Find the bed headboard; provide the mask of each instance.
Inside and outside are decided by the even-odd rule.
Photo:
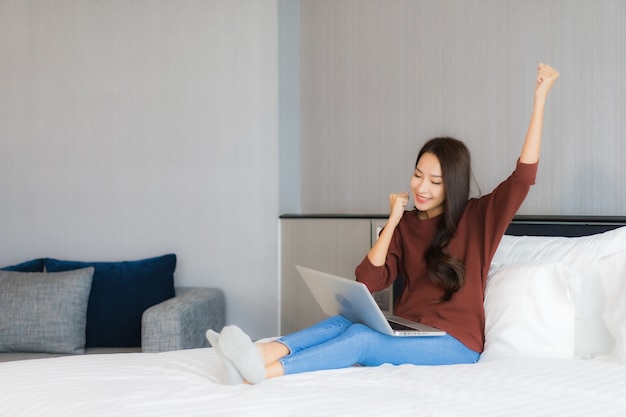
[[[527,235],[532,236],[559,236],[572,237],[585,236],[600,233],[620,227],[626,226],[626,217],[622,216],[548,216],[526,215],[517,215],[507,229],[506,234],[510,235],[519,236]]]

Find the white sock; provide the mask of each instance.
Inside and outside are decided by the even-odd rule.
[[[245,380],[252,384],[257,384],[264,380],[266,375],[264,361],[258,348],[244,332],[237,326],[231,325],[223,328],[219,338],[219,345],[225,357],[231,361]]]
[[[206,337],[214,350],[222,365],[223,371],[218,377],[219,383],[226,385],[235,385],[243,383],[243,378],[231,361],[224,356],[219,345],[220,334],[210,329],[206,331]]]

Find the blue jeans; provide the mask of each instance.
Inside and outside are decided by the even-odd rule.
[[[386,363],[396,365],[404,364],[425,365],[438,365],[468,363],[475,363],[481,355],[469,349],[451,335],[426,337],[397,337],[385,335],[361,324],[355,324],[341,316],[333,316],[308,328],[283,337],[277,340],[289,349],[290,354],[280,360],[284,370],[285,375],[318,370],[345,368],[355,365],[376,366]]]

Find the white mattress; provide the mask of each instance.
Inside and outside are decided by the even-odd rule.
[[[0,417],[34,416],[151,416],[284,416],[311,415],[380,417],[388,415],[401,416],[594,416],[626,416],[626,366],[595,360],[575,360],[523,357],[482,361],[477,364],[429,367],[387,365],[374,368],[355,367],[347,369],[300,374],[269,380],[255,386],[223,386],[216,383],[214,376],[220,367],[211,348],[152,354],[140,353],[80,356],[0,363]]]

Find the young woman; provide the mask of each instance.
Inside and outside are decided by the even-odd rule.
[[[385,363],[394,364],[438,365],[477,362],[484,347],[484,321],[483,300],[489,266],[503,234],[534,183],[539,159],[544,108],[547,96],[559,73],[547,65],[540,64],[534,95],[534,105],[526,137],[514,172],[491,193],[476,199],[469,199],[471,171],[469,151],[463,143],[453,138],[434,138],[427,142],[419,152],[410,186],[415,210],[404,211],[409,199],[408,191],[389,195],[390,216],[376,243],[356,269],[356,277],[373,292],[386,288],[399,276],[403,277],[404,288],[394,310],[396,315],[437,327],[448,332],[445,336],[421,337],[394,337],[381,334],[361,324],[355,324],[340,316],[331,317],[311,327],[268,343],[254,343],[237,326],[226,326],[220,334],[208,330],[207,337],[220,356],[225,368],[224,383],[258,383],[267,378],[308,371],[348,367],[354,365],[377,366]]]

